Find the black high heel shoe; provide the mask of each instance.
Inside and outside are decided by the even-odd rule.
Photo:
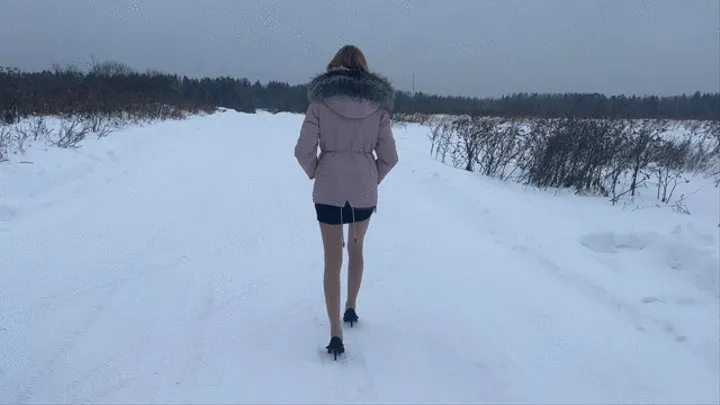
[[[333,354],[334,356],[334,360],[337,360],[337,356],[340,354],[344,353],[345,349],[342,341],[339,337],[333,336],[330,341],[330,343],[326,346],[326,350],[327,348],[329,354]]]
[[[350,326],[353,327],[353,323],[357,323],[359,318],[358,317],[354,309],[352,308],[347,308],[344,313],[343,317],[343,321],[347,323],[350,323]]]

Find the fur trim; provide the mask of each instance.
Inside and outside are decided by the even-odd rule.
[[[364,99],[375,103],[386,109],[388,112],[392,111],[394,105],[395,91],[388,79],[377,74],[360,70],[339,69],[335,69],[319,75],[312,79],[308,85],[308,101],[319,101],[325,98],[335,96],[346,96]]]

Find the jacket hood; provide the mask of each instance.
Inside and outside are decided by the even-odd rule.
[[[371,72],[341,68],[321,74],[312,79],[308,86],[308,101],[314,101],[323,102],[335,112],[349,118],[362,118],[370,115],[380,108],[385,108],[389,113],[393,109],[395,93],[394,89],[387,79]]]

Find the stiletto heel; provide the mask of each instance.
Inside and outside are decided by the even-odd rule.
[[[329,354],[333,354],[334,356],[334,360],[337,360],[337,356],[340,354],[344,353],[345,349],[342,341],[339,337],[333,336],[330,341],[330,343],[326,346],[326,350],[327,348]]]
[[[353,327],[353,323],[357,323],[359,318],[358,317],[354,309],[352,308],[347,308],[343,316],[343,321],[347,323],[350,323],[350,326]]]

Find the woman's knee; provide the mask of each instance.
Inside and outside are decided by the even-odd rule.
[[[348,254],[351,259],[356,258],[362,258],[363,252],[363,241],[360,239],[357,240],[353,239],[347,244],[347,250]]]
[[[325,261],[325,267],[329,270],[337,271],[339,272],[342,266],[342,254],[336,255],[332,254],[334,255],[326,255],[325,258],[324,263]]]

